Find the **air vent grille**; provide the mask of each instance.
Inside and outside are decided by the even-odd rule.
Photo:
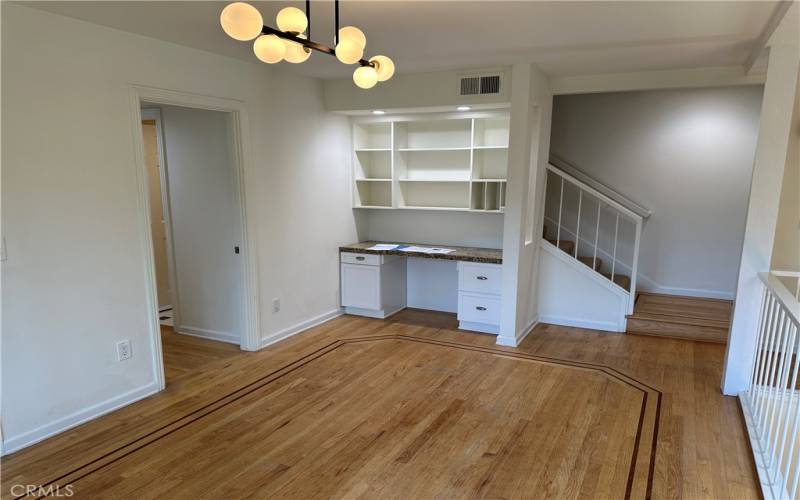
[[[480,78],[480,94],[496,94],[500,92],[500,75],[494,75],[492,76],[484,76]]]
[[[466,77],[461,79],[460,95],[475,95],[479,94],[479,89],[480,81],[479,77]]]
[[[465,96],[472,95],[495,94],[499,94],[500,92],[501,79],[499,75],[491,75],[487,76],[470,76],[461,78],[460,83],[460,95]]]

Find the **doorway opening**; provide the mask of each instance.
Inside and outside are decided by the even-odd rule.
[[[259,342],[252,304],[257,303],[249,271],[253,263],[249,251],[243,185],[244,162],[247,156],[240,132],[245,117],[235,103],[230,110],[219,106],[219,102],[185,105],[184,100],[194,101],[194,96],[175,94],[167,98],[161,90],[158,99],[149,100],[140,93],[137,109],[141,125],[141,167],[145,173],[140,180],[140,189],[145,190],[149,249],[149,269],[152,286],[148,298],[152,305],[153,355],[156,376],[162,388],[172,379],[217,359],[223,359],[242,350],[256,350]]]

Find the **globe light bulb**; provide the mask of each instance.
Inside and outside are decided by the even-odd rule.
[[[281,38],[271,34],[259,36],[255,41],[253,46],[253,50],[257,58],[263,62],[271,64],[280,62],[284,57],[286,53],[286,46]]]
[[[355,41],[351,39],[344,39],[339,41],[335,48],[335,54],[338,60],[345,64],[353,64],[359,61],[363,55],[363,48]]]
[[[260,34],[263,27],[263,20],[259,11],[254,7],[246,3],[240,2],[236,2],[228,5],[223,9],[220,15],[220,23],[223,29],[230,37],[240,41],[245,41],[254,39]]]
[[[288,32],[301,33],[305,31],[308,25],[308,19],[303,11],[295,7],[287,7],[280,10],[276,18],[277,25],[281,31]]]
[[[378,75],[376,69],[370,66],[360,66],[353,72],[353,80],[357,86],[363,89],[368,89],[374,87],[378,81]]]
[[[369,59],[370,62],[375,63],[376,67],[378,81],[382,82],[390,79],[393,75],[395,71],[395,67],[393,61],[389,57],[381,55],[377,55]]]
[[[347,26],[339,29],[339,34],[338,41],[340,42],[346,39],[355,41],[362,49],[365,49],[366,43],[366,39],[365,35],[359,28],[352,26]]]
[[[284,40],[286,48],[286,52],[284,57],[287,62],[297,64],[305,61],[311,56],[311,49],[307,49],[301,44],[288,40]],[[298,37],[304,39],[308,38],[303,34],[299,34]]]

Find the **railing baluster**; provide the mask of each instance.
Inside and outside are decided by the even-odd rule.
[[[786,443],[787,435],[789,431],[789,424],[791,401],[794,397],[800,359],[798,355],[797,342],[797,336],[798,330],[796,326],[790,325],[791,333],[790,348],[788,357],[790,366],[786,379],[782,385],[781,390],[781,412],[782,422],[780,425],[781,432],[775,434],[781,436],[781,444],[779,450],[773,449],[772,452],[778,451],[777,456],[778,461],[774,469],[775,473],[773,481],[777,481],[783,460]],[[784,467],[784,473],[781,474],[782,478],[781,490],[785,489],[787,467]],[[786,461],[786,466],[791,465],[791,453]],[[795,359],[792,367],[792,357]],[[789,375],[791,372],[791,381],[789,381]]]
[[[599,231],[600,217],[602,209],[602,202],[598,197],[598,209],[597,214],[595,239],[594,246],[593,263],[592,268],[597,270],[596,260],[597,262],[597,254],[599,239]]]
[[[768,386],[771,374],[773,355],[775,351],[774,346],[777,338],[776,329],[776,321],[781,312],[778,303],[773,298],[773,313],[771,317],[769,327],[770,331],[769,336],[770,340],[767,346],[767,350],[765,354],[765,366],[764,377],[759,389],[760,395],[755,414],[758,422],[761,423],[762,411],[766,400],[765,396],[766,390],[766,386]],[[759,427],[759,437],[763,434]]]
[[[764,331],[764,339],[759,354],[759,370],[753,393],[755,398],[760,398],[753,400],[753,411],[754,415],[758,416],[758,406],[761,401],[761,397],[763,393],[763,387],[765,378],[767,357],[769,350],[769,346],[772,340],[772,330],[770,329],[771,319],[774,314],[776,305],[774,298],[770,293],[767,300],[767,310],[762,327]]]
[[[557,230],[556,247],[560,249],[560,237],[562,216],[563,206],[564,182],[564,178],[562,176],[561,178],[560,195],[559,210]]]
[[[616,215],[615,231],[614,236],[614,240],[613,253],[612,262],[611,281],[614,281],[615,272],[615,268],[617,248],[618,233],[619,223],[619,212],[617,212]]]
[[[578,249],[580,242],[579,236],[580,232],[581,212],[582,204],[582,200],[583,190],[579,188],[579,199],[576,228],[575,239],[574,257],[577,259],[578,255]]]
[[[762,298],[758,324],[758,334],[756,344],[756,349],[753,361],[753,365],[750,387],[748,388],[748,392],[752,393],[752,390],[755,385],[760,363],[760,353],[763,352],[764,332],[765,332],[764,323],[768,300],[767,288],[765,286],[762,291]]]
[[[776,354],[775,379],[775,383],[770,386],[768,416],[765,422],[767,425],[767,445],[769,450],[773,449],[774,440],[777,438],[774,432],[776,422],[777,408],[779,405],[777,394],[779,393],[778,384],[785,383],[784,376],[784,371],[786,364],[787,354],[786,356],[789,338],[787,331],[788,321],[787,315],[784,312],[782,321],[779,327],[779,337],[781,341],[779,350]],[[770,465],[772,462],[773,454],[768,454]]]

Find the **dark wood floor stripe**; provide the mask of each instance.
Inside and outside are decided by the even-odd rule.
[[[625,498],[629,498],[635,478],[635,471],[638,458],[640,441],[646,413],[649,391],[654,392],[657,397],[647,484],[647,497],[651,495],[658,433],[658,423],[660,416],[661,392],[644,383],[605,365],[562,359],[444,341],[406,336],[401,334],[380,334],[370,336],[346,338],[334,341],[253,381],[158,428],[134,439],[123,445],[66,473],[43,484],[44,487],[74,483],[152,444],[242,398],[257,391],[313,361],[334,351],[340,347],[349,344],[390,340],[400,340],[485,353],[499,356],[596,371],[615,379],[643,393],[642,408],[640,413],[631,461]],[[14,498],[23,498],[25,494]]]

